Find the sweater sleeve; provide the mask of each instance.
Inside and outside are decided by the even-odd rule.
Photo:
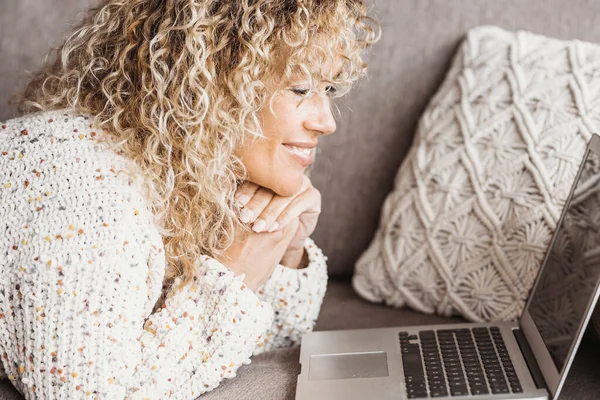
[[[30,205],[27,201],[6,205],[14,211],[6,220],[6,240],[11,244],[0,251],[6,258],[0,265],[0,351],[5,372],[14,385],[28,398],[95,399],[191,399],[218,386],[223,379],[234,377],[239,366],[250,363],[249,358],[273,320],[273,309],[243,284],[244,274],[235,276],[233,272],[214,259],[204,256],[197,260],[195,279],[181,290],[168,293],[163,306],[152,314],[152,306],[159,296],[150,295],[152,282],[161,281],[165,265],[164,251],[150,218],[150,211],[136,204],[136,192],[107,184],[89,183],[79,177],[71,177],[69,181],[56,178],[54,182],[80,186],[72,189],[64,188],[56,195],[50,185],[43,188],[49,195]],[[22,182],[15,182],[11,187],[23,187]]]
[[[279,264],[266,282],[258,288],[257,293],[259,298],[264,302],[270,303],[274,310],[274,320],[272,326],[268,329],[264,338],[264,344],[257,346],[253,354],[256,355],[275,348],[295,346],[301,342],[302,335],[313,330],[316,323],[327,287],[328,278],[326,262],[327,258],[311,238],[307,238],[304,245],[305,249],[308,253],[309,263],[306,268],[294,269]]]

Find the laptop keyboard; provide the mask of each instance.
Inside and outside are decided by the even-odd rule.
[[[522,388],[498,327],[478,327],[473,328],[430,330],[420,331],[418,335],[411,335],[407,332],[400,332],[399,337],[408,399],[418,398],[494,394],[523,393]]]

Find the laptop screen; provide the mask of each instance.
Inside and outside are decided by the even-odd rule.
[[[592,297],[600,274],[600,160],[597,154],[588,150],[581,171],[581,175],[575,184],[571,198],[564,207],[563,218],[558,227],[544,267],[532,297],[528,310],[555,364],[558,371],[562,371],[570,350],[576,339],[576,335],[580,324],[585,317],[585,312]]]

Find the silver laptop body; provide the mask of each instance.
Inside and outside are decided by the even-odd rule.
[[[591,138],[524,310],[519,322],[470,323],[311,332],[303,336],[300,355],[301,371],[297,381],[296,400],[379,399],[433,398],[446,399],[550,399],[558,397],[599,295],[600,257],[600,137],[595,134]]]

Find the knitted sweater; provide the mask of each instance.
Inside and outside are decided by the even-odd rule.
[[[298,270],[278,265],[271,277],[255,293],[243,284],[244,275],[237,275],[212,257],[200,256],[194,280],[180,291],[166,293],[164,307],[152,311],[161,294],[166,264],[162,237],[139,185],[117,170],[136,167],[132,161],[118,152],[107,150],[94,140],[100,130],[92,128],[92,118],[68,109],[35,113],[0,123],[0,377],[8,377],[16,388],[30,398],[75,399],[191,399],[218,386],[224,378],[233,378],[241,364],[250,364],[250,356],[273,348],[297,345],[303,333],[313,330],[327,285],[326,257],[309,237],[305,243],[310,262],[307,268]]]

